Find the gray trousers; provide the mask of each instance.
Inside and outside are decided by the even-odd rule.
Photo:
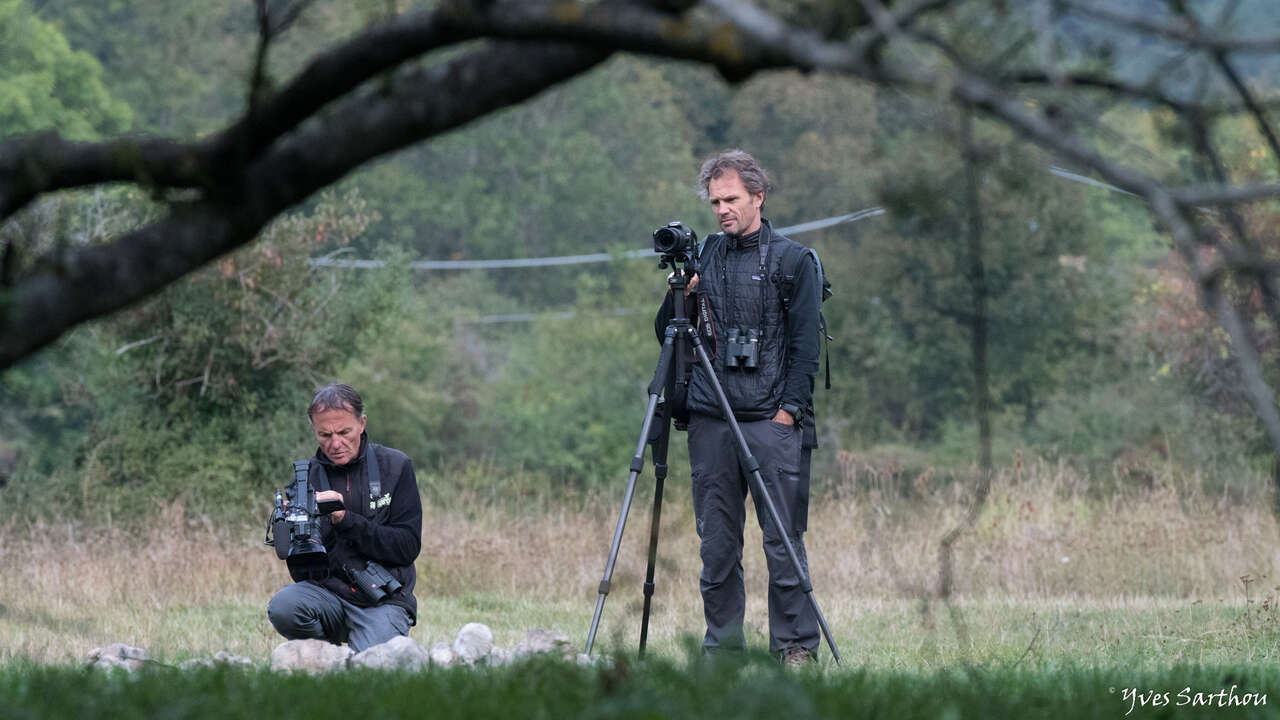
[[[741,466],[737,444],[728,421],[696,413],[691,416],[688,432],[689,455],[691,459],[693,500],[702,564],[700,583],[707,629],[702,646],[708,650],[744,648],[745,594],[742,563],[746,509],[744,504],[749,488],[755,502],[769,574],[768,604],[771,652],[779,653],[790,647],[801,646],[817,653],[820,628],[763,500],[756,497],[750,477]],[[798,428],[767,421],[739,422],[748,446],[760,464],[760,473],[807,575],[808,567],[802,537],[807,525],[810,452],[801,448],[801,433]]]
[[[318,585],[310,582],[301,582],[285,586],[272,597],[267,608],[268,618],[277,631],[287,639],[321,639],[337,644],[347,641],[354,652],[359,652],[399,636],[408,636],[410,625],[408,613],[403,607],[386,603],[372,607],[359,607]]]

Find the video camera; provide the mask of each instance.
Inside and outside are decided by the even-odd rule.
[[[310,461],[295,461],[293,482],[275,494],[275,507],[269,520],[265,544],[274,546],[278,557],[286,561],[292,579],[296,582],[307,580],[324,580],[330,576],[329,559],[321,537],[318,521],[320,516],[345,509],[341,499],[317,502],[316,490],[309,480]],[[401,589],[402,585],[385,567],[371,560],[365,562],[363,569],[344,568],[353,583],[353,587],[374,603]]]
[[[329,563],[317,521],[320,516],[344,508],[341,499],[316,503],[316,491],[308,479],[310,461],[294,461],[294,477],[291,484],[276,492],[274,510],[268,522],[268,533],[264,543],[275,547],[278,557],[286,561],[292,579],[297,583],[307,579],[322,580],[329,576]]]

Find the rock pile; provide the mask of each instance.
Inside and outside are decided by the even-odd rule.
[[[349,647],[312,639],[285,641],[272,650],[269,667],[275,671],[321,674],[355,668],[416,671],[456,666],[499,666],[524,657],[544,653],[568,660],[585,661],[586,657],[577,654],[566,636],[558,632],[545,629],[532,629],[511,651],[495,646],[491,629],[482,623],[469,623],[460,630],[452,642],[440,641],[426,649],[408,637],[402,636],[355,654]],[[149,662],[146,650],[118,643],[92,651],[87,660],[88,666],[98,668],[122,668],[134,672]],[[210,658],[194,658],[180,664],[181,669],[218,667],[251,667],[255,664],[248,658],[221,651]]]
[[[202,668],[211,668],[221,666],[245,668],[253,667],[253,661],[249,657],[240,656],[224,651],[219,651],[210,658],[195,658],[185,661],[179,665],[179,669]]]
[[[135,671],[141,668],[148,660],[148,654],[145,649],[133,647],[122,643],[114,643],[108,646],[91,651],[87,660],[87,666],[94,668],[102,669],[121,668],[131,671]]]

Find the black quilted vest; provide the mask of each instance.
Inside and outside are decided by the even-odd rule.
[[[702,319],[699,332],[735,416],[740,421],[752,421],[772,418],[778,409],[784,389],[787,366],[787,342],[784,316],[777,280],[784,251],[795,242],[773,231],[767,220],[763,219],[758,244],[738,248],[736,239],[719,234],[708,236],[701,254],[701,269],[697,290],[705,300],[699,301],[699,315],[706,309],[712,322]],[[757,368],[753,370],[726,368],[727,331],[731,328],[754,328],[760,331]],[[720,405],[703,366],[696,365],[688,392],[688,408],[693,412],[722,417]]]

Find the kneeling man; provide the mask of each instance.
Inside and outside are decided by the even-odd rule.
[[[347,384],[333,384],[319,389],[306,412],[319,445],[311,464],[308,480],[316,490],[316,503],[341,500],[343,508],[319,517],[318,524],[329,566],[329,577],[321,581],[307,580],[285,586],[270,600],[267,611],[271,623],[280,634],[289,639],[321,638],[337,644],[347,642],[355,653],[408,633],[416,618],[415,573],[414,562],[421,548],[421,503],[412,463],[403,452],[369,442],[365,430],[367,420],[359,394]],[[375,601],[358,587],[356,573],[377,572],[380,565],[400,586]]]

